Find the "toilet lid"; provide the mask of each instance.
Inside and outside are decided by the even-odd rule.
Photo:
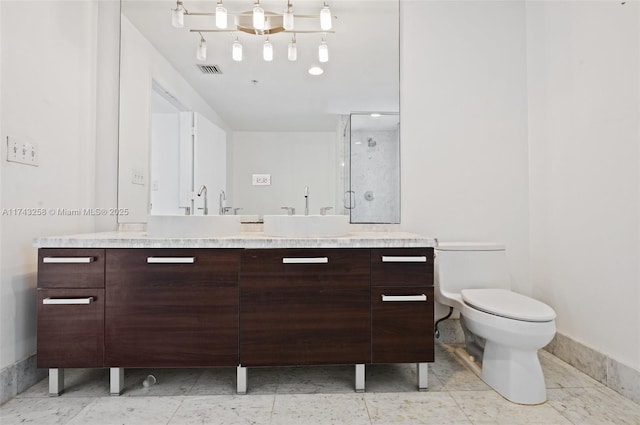
[[[555,311],[547,305],[541,302],[520,294],[504,289],[465,289],[460,292],[464,302],[474,308],[488,313],[508,318],[518,320],[536,322],[546,322],[555,319],[556,315]]]

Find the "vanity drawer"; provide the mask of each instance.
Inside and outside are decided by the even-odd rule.
[[[372,286],[433,286],[433,269],[434,265],[433,254],[433,248],[384,248],[384,249],[371,249],[371,280]]]
[[[41,248],[38,252],[38,288],[103,288],[105,271],[105,249],[73,249],[51,248]]]
[[[108,249],[106,289],[107,307],[105,318],[105,367],[185,367],[238,366],[238,283],[239,250],[213,249]]]
[[[104,310],[105,304],[104,289],[90,288],[86,289],[37,289],[37,368],[78,368],[103,367],[104,335]]]
[[[372,288],[372,363],[399,363],[434,362],[434,307],[433,288],[425,286],[412,286],[410,287],[384,287]]]

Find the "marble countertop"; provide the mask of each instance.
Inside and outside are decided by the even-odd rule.
[[[243,232],[236,236],[215,238],[156,238],[148,237],[145,232],[125,231],[116,231],[100,233],[82,234],[63,236],[51,236],[35,238],[32,244],[38,248],[238,248],[257,249],[280,248],[391,248],[432,247],[436,246],[436,239],[415,234],[402,232],[350,232],[348,236],[340,237],[316,238],[288,238],[267,236],[261,232]]]

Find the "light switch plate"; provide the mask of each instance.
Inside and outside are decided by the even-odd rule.
[[[38,167],[39,163],[38,145],[26,139],[20,138],[13,136],[7,136],[7,161]]]
[[[255,185],[271,185],[271,175],[269,174],[253,174],[252,177],[252,184]]]

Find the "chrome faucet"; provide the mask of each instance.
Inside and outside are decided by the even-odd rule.
[[[280,208],[286,210],[287,210],[287,215],[295,215],[295,208],[291,207],[284,206]]]
[[[219,214],[224,216],[225,212],[223,205],[223,201],[226,201],[226,195],[224,191],[225,190],[221,190],[219,196]]]
[[[198,197],[201,197],[204,192],[204,204],[203,213],[204,215],[208,215],[208,208],[207,191],[207,187],[204,185],[203,184],[200,188],[198,193],[197,194]]]
[[[305,201],[305,216],[308,216],[309,214],[309,187],[307,186],[305,186],[305,195],[304,193]]]

